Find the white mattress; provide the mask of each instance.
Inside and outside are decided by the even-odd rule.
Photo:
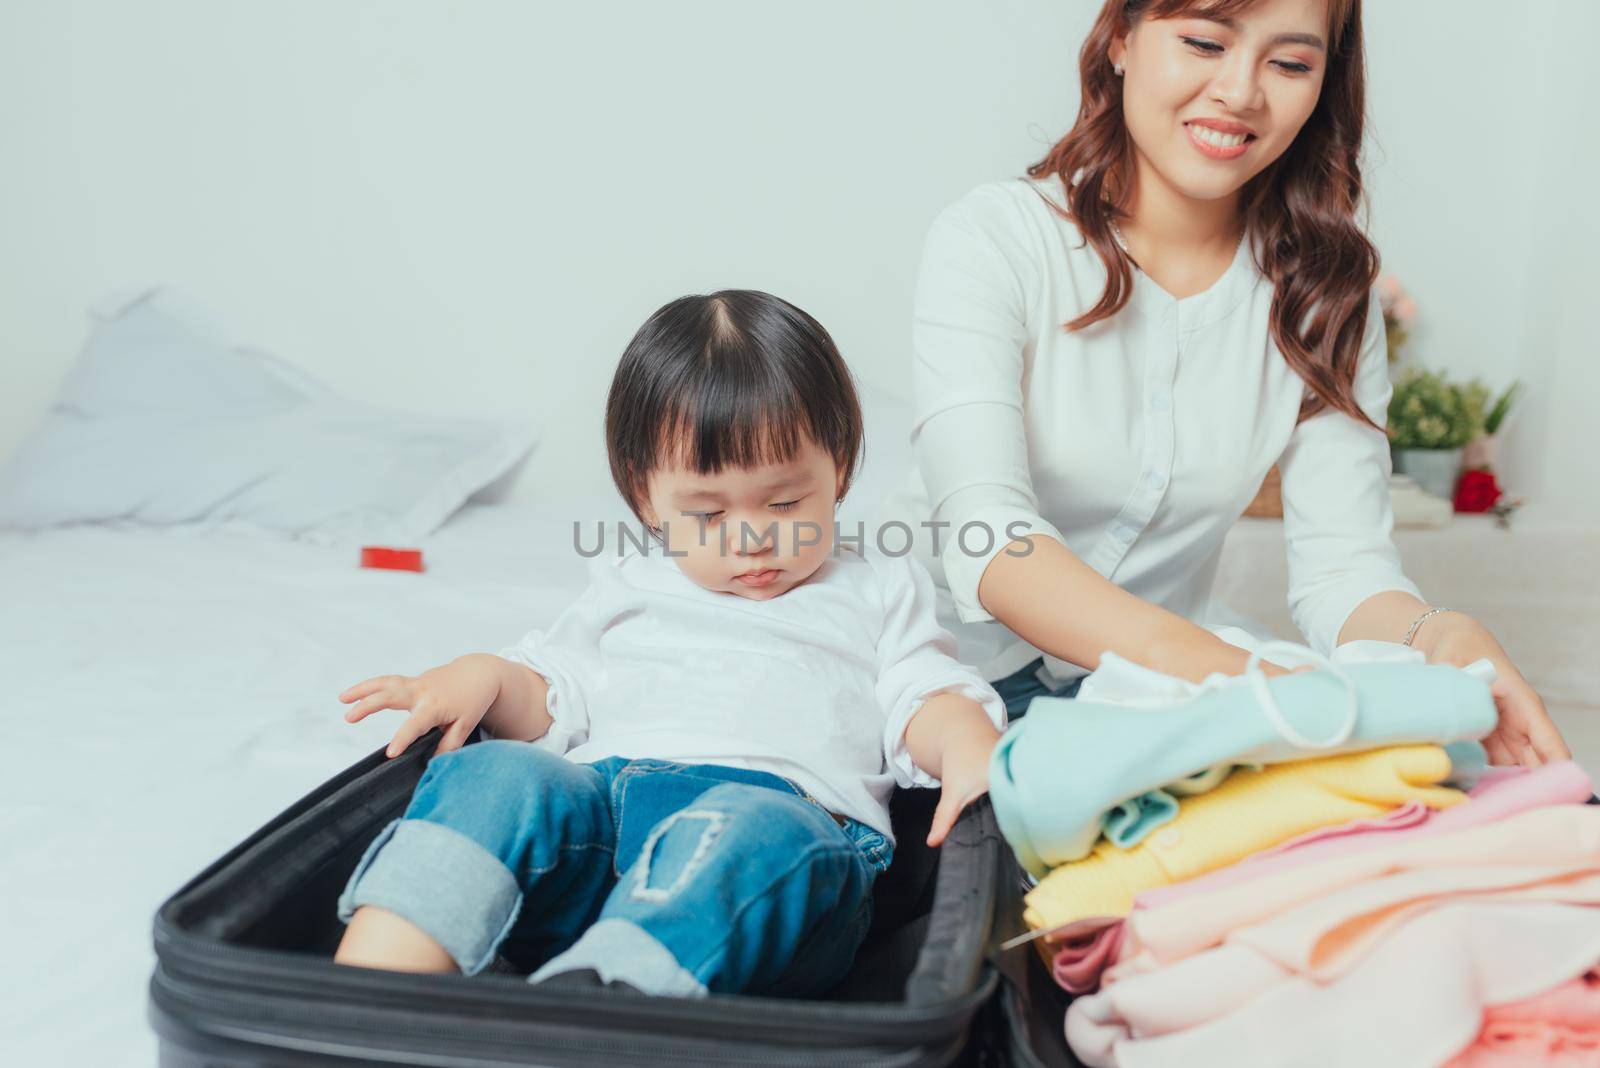
[[[146,1066],[155,1063],[155,1040],[144,1019],[151,918],[159,903],[191,876],[314,786],[385,743],[404,713],[385,711],[354,727],[344,722],[337,692],[370,674],[418,672],[466,651],[496,649],[553,620],[585,585],[584,561],[572,548],[572,522],[501,506],[466,508],[425,545],[426,574],[362,570],[351,552],[215,531],[87,528],[0,536],[0,704],[9,759],[0,779],[0,843],[5,891],[0,926],[5,982],[0,1004],[0,1063]]]

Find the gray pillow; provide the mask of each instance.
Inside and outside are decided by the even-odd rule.
[[[36,529],[66,524],[118,520],[157,525],[197,523],[248,527],[325,543],[413,545],[444,522],[469,496],[506,473],[532,450],[538,436],[532,427],[384,411],[337,396],[315,380],[270,355],[231,345],[179,296],[158,288],[103,312],[45,421],[0,470],[0,527]]]

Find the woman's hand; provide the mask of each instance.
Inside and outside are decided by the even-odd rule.
[[[1537,693],[1510,660],[1502,646],[1482,624],[1462,613],[1444,612],[1423,623],[1415,644],[1424,648],[1430,661],[1463,666],[1481,658],[1490,659],[1498,676],[1491,689],[1499,711],[1498,727],[1483,742],[1491,764],[1533,767],[1556,760],[1570,759],[1571,753]],[[1426,647],[1421,641],[1428,630]]]
[[[445,728],[436,752],[447,752],[462,747],[499,695],[501,677],[494,664],[477,655],[467,655],[416,676],[388,675],[371,678],[351,686],[338,696],[342,703],[358,702],[344,714],[347,722],[356,723],[376,711],[387,709],[410,710],[410,716],[398,727],[385,752],[391,758],[403,753],[410,744],[435,726]]]

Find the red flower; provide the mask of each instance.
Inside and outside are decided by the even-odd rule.
[[[1490,511],[1503,495],[1494,473],[1488,467],[1463,471],[1455,489],[1454,510],[1460,513],[1484,513]]]

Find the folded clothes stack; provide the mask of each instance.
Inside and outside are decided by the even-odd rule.
[[[1024,915],[1061,986],[1076,994],[1066,1017],[1066,1037],[1079,1059],[1092,1066],[1225,1062],[1234,1065],[1361,1063],[1379,1048],[1385,1064],[1488,1066],[1539,1063],[1600,1065],[1600,806],[1588,806],[1593,784],[1572,761],[1527,770],[1488,768],[1480,741],[1497,722],[1488,666],[1427,665],[1417,653],[1383,643],[1352,643],[1329,660],[1275,642],[1257,652],[1280,663],[1314,658],[1316,669],[1268,679],[1257,670],[1191,685],[1108,656],[1074,699],[1037,698],[1001,741],[991,768],[991,790],[1002,829],[1032,880]]]

